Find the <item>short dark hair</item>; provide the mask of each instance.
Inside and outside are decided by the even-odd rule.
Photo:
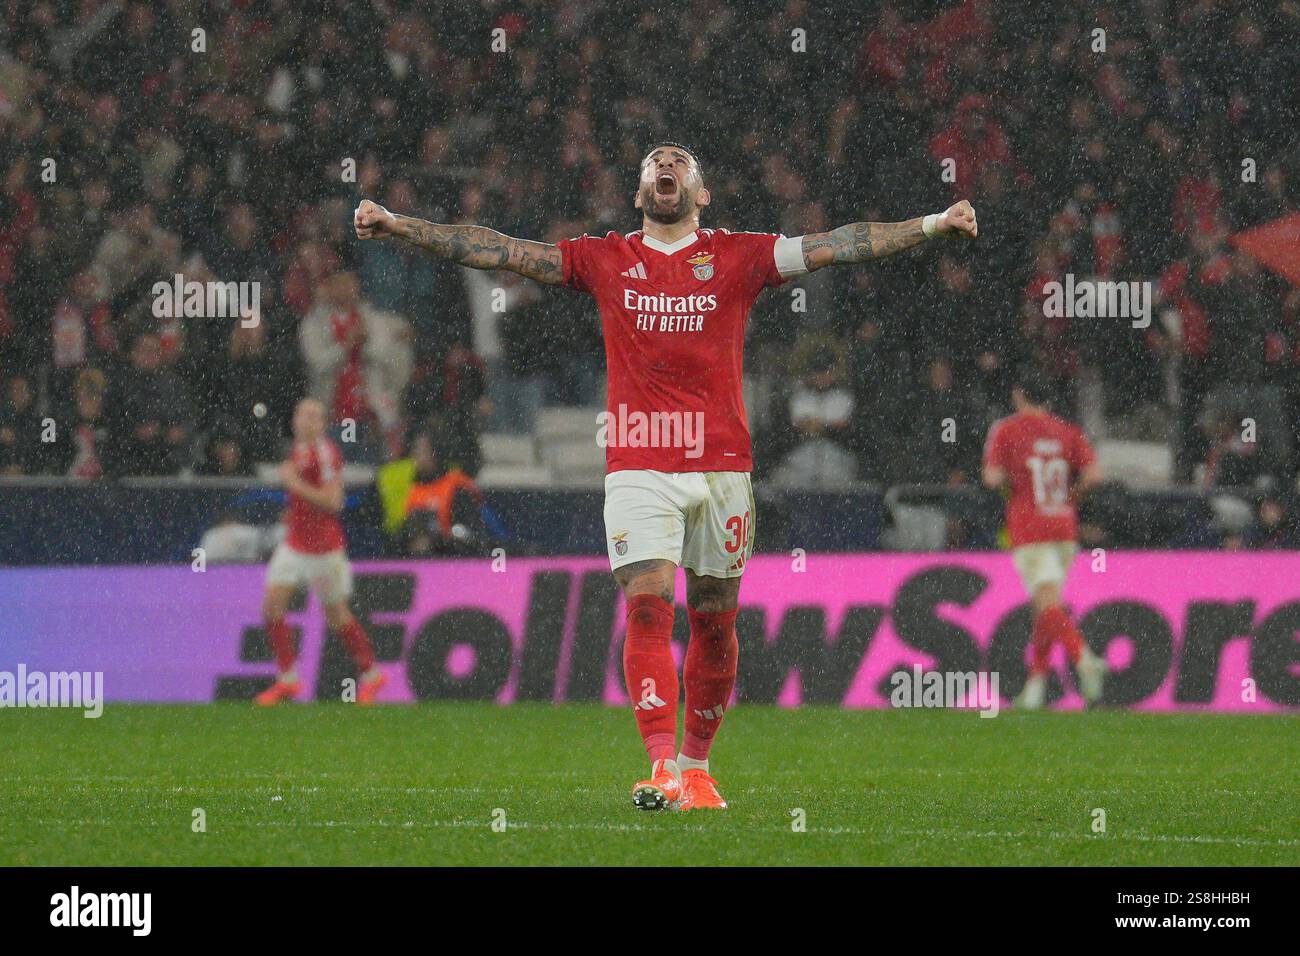
[[[1055,393],[1055,384],[1051,377],[1036,366],[1031,365],[1022,367],[1013,378],[1013,387],[1019,389],[1028,401],[1036,405],[1047,405],[1051,403]]]
[[[688,147],[680,143],[673,141],[660,141],[653,144],[643,155],[647,157],[656,150],[662,148],[672,148],[680,150],[690,156],[702,174],[702,165],[697,155]]]

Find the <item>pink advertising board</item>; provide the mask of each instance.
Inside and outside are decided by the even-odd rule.
[[[742,646],[737,696],[744,702],[840,704],[849,707],[888,707],[890,674],[914,666],[943,671],[997,671],[1003,697],[1012,697],[1022,683],[1030,618],[1023,590],[1007,554],[811,554],[804,558],[764,555],[753,557],[745,573],[738,629]],[[575,558],[358,563],[356,605],[392,678],[383,696],[393,703],[420,699],[595,700],[625,705],[620,662],[623,610],[603,558]],[[1300,554],[1110,552],[1102,564],[1086,552],[1076,561],[1065,594],[1090,642],[1112,665],[1106,704],[1145,710],[1273,711],[1300,708]],[[211,567],[199,574],[187,566],[0,570],[0,671],[102,671],[108,700],[199,701],[250,696],[273,674],[258,613],[263,575],[261,567]],[[320,699],[335,698],[349,667],[312,598],[289,616],[302,641],[301,673]],[[1068,677],[1053,684],[1054,707],[1081,706]],[[679,608],[676,649],[681,653],[688,631]]]

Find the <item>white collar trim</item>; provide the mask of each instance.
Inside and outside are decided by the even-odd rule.
[[[670,244],[657,239],[642,232],[642,241],[645,246],[663,254],[670,256],[694,244],[699,239],[698,230]]]

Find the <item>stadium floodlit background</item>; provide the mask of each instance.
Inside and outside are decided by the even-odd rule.
[[[16,799],[0,803],[0,862],[276,862],[260,848],[295,819],[319,826],[287,862],[346,862],[327,829],[363,828],[382,862],[476,862],[485,851],[472,824],[500,805],[523,829],[497,861],[629,861],[637,826],[607,833],[639,750],[618,677],[619,599],[605,569],[596,415],[604,403],[604,352],[594,303],[569,291],[454,266],[396,242],[356,242],[350,220],[361,197],[437,222],[473,222],[539,241],[639,227],[630,199],[647,144],[670,137],[696,150],[714,198],[702,225],[800,235],[859,220],[894,221],[971,200],[981,235],[856,268],[818,272],[759,298],[746,343],[746,401],[755,443],[758,552],[742,593],[740,702],[717,751],[730,765],[745,847],[711,835],[720,860],[824,862],[1297,862],[1294,713],[1300,701],[1296,546],[1300,546],[1300,113],[1300,3],[904,1],[860,4],[531,2],[0,2],[0,665],[104,671],[109,712],[102,722],[0,712],[28,731],[0,762]],[[1103,712],[979,718],[888,709],[888,677],[901,666],[999,667],[1008,700],[1023,679],[1028,620],[1002,537],[1002,500],[979,487],[980,451],[990,423],[1007,413],[1012,371],[1032,364],[1052,377],[1058,410],[1085,426],[1107,479],[1082,507],[1081,558],[1066,594],[1116,671]],[[443,702],[360,713],[325,706],[261,715],[234,703],[183,711],[115,703],[246,701],[273,676],[258,613],[263,562],[277,540],[288,416],[304,394],[324,400],[348,461],[345,524],[359,570],[357,608],[395,680],[387,699]],[[1044,300],[1065,279],[1145,284],[1150,319],[1052,316]],[[154,286],[182,282],[258,284],[260,321],[165,314]],[[314,696],[328,701],[349,664],[311,601],[294,611]],[[521,781],[557,761],[595,805],[590,828],[549,819]],[[160,820],[191,807],[190,791],[231,828],[198,851]],[[841,751],[802,779],[801,804],[767,788],[769,771],[823,746]],[[1089,827],[1095,806],[1123,807],[1131,828],[1104,844]],[[409,508],[411,488],[459,489],[443,513]],[[966,812],[926,810],[945,766]],[[791,850],[783,841],[796,805],[823,834]],[[434,823],[420,789],[435,772],[448,788]],[[556,741],[568,735],[592,754],[589,780]],[[292,821],[265,803],[273,792],[298,803]],[[1067,711],[1079,706],[1066,678],[1050,694]],[[1046,772],[995,794],[998,779]],[[686,859],[665,829],[665,860]]]

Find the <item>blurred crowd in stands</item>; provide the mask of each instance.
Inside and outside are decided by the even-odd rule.
[[[700,154],[714,199],[704,225],[799,234],[860,220],[901,220],[969,197],[981,216],[979,242],[930,247],[863,268],[825,270],[763,296],[753,315],[747,358],[749,408],[761,478],[801,485],[844,481],[974,483],[986,426],[1008,411],[1009,375],[1024,362],[1048,369],[1059,386],[1058,408],[1100,435],[1171,442],[1174,481],[1293,489],[1300,439],[1300,291],[1234,247],[1232,235],[1297,210],[1300,139],[1296,100],[1300,4],[1160,0],[1031,4],[990,0],[897,0],[856,5],[715,0],[632,8],[603,0],[392,2],[0,0],[0,472],[83,476],[241,474],[280,455],[292,402],[305,393],[324,399],[337,425],[358,423],[347,455],[376,464],[430,459],[477,474],[482,430],[528,431],[539,407],[602,403],[603,345],[590,299],[434,260],[396,242],[356,243],[350,213],[361,196],[437,222],[474,222],[537,240],[640,227],[631,203],[639,158],[656,138],[682,139]],[[1127,319],[1045,318],[1045,286],[1064,277],[1152,282],[1152,325],[1136,330]],[[180,274],[186,281],[259,283],[260,320],[159,317],[153,286]],[[956,422],[954,441],[940,441],[942,420]]]

